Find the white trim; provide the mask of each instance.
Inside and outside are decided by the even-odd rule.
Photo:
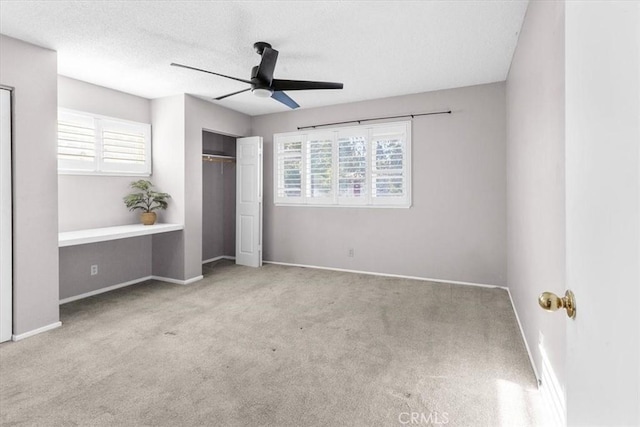
[[[153,175],[151,173],[143,172],[116,172],[102,171],[98,172],[82,170],[62,169],[58,169],[58,175],[79,175],[84,176],[88,175],[95,176],[111,176],[126,177],[130,176],[135,177],[149,177]]]
[[[133,224],[117,226],[78,230],[77,231],[61,232],[58,235],[58,246],[63,247],[114,240],[155,234],[183,230],[185,227],[181,224],[157,223],[153,225]]]
[[[235,256],[229,256],[224,255],[220,256],[212,258],[205,260],[202,261],[202,264],[205,264],[223,259],[234,260],[236,259]]]
[[[68,303],[74,301],[86,298],[121,288],[129,286],[135,284],[140,283],[147,280],[151,280],[153,276],[147,276],[141,278],[106,287],[85,293],[70,297],[62,299],[59,302],[60,305]]]
[[[181,280],[151,275],[114,285],[106,287],[60,300],[59,303],[60,305],[97,295],[114,290],[150,280],[155,280],[175,284],[184,285],[188,285],[203,279],[203,275],[186,280]]]
[[[541,356],[542,373],[541,380],[541,384],[539,388],[544,405],[547,410],[545,413],[547,425],[557,427],[565,427],[567,423],[565,393],[548,358],[547,354],[542,344],[540,344],[539,349]]]
[[[174,284],[184,285],[188,285],[196,282],[203,279],[204,278],[203,274],[186,280],[182,280],[152,275],[150,279],[161,281]]]
[[[520,318],[517,311],[509,288],[504,288],[507,290],[513,311],[515,315],[520,332],[523,341],[528,355],[529,361],[534,373],[538,383],[538,387],[540,390],[540,382],[541,378],[537,370],[532,353],[528,344]]]
[[[0,108],[2,119],[0,142],[0,231],[2,237],[0,244],[0,342],[8,341],[12,338],[13,316],[13,267],[12,263],[13,255],[12,205],[13,207],[12,194],[12,102],[13,94],[12,90],[1,87],[1,104]]]
[[[345,272],[378,276],[398,278],[435,282],[440,283],[462,285],[489,288],[495,288],[507,290],[506,287],[488,284],[484,284],[469,282],[447,280],[404,275],[385,273],[363,271],[330,267],[307,265],[263,260],[264,263],[271,264],[296,267],[309,268],[334,271]]]
[[[44,332],[60,327],[63,323],[59,321],[21,334],[16,335],[12,335],[12,341],[19,341]]]
[[[307,204],[299,203],[288,203],[278,202],[273,204],[274,206],[283,207],[296,207],[315,208],[313,207],[322,208],[364,208],[385,209],[389,208],[400,209],[408,209],[412,207],[412,204],[406,205],[370,205],[362,204],[358,205],[350,204],[337,204],[333,205],[323,204],[315,204],[311,203]]]
[[[78,110],[63,108],[58,108],[58,123],[65,117],[72,122],[80,120],[90,120],[95,133],[94,147],[95,151],[94,160],[90,168],[83,162],[58,158],[58,170],[65,174],[75,175],[77,171],[81,175],[103,174],[127,176],[152,176],[152,154],[151,149],[152,143],[151,139],[152,133],[150,123],[139,122],[101,115]],[[144,151],[145,159],[143,165],[122,163],[115,164],[105,161],[104,154],[104,140],[103,129],[110,130],[122,130],[122,128],[133,128],[137,132],[142,132],[144,139]],[[57,146],[59,146],[59,139],[57,138]]]
[[[348,126],[281,133],[274,134],[273,141],[273,163],[274,171],[273,178],[274,186],[273,203],[277,206],[361,207],[396,208],[410,208],[412,204],[411,183],[412,177],[411,170],[412,120],[407,120],[369,124],[361,124]],[[403,166],[401,172],[404,191],[402,196],[373,197],[374,182],[372,178],[375,165],[374,149],[376,141],[385,134],[403,135]],[[365,160],[365,183],[366,187],[364,196],[341,196],[339,189],[339,151],[341,135],[349,137],[358,136],[363,137],[366,145]],[[308,193],[309,188],[308,173],[310,162],[310,143],[316,139],[331,140],[332,152],[331,162],[333,171],[331,183],[331,193],[329,197],[318,198],[310,197]],[[285,191],[283,161],[288,158],[298,158],[298,152],[285,154],[281,149],[283,145],[291,142],[300,143],[300,197],[289,197],[281,195],[280,190]]]
[[[545,407],[552,412],[543,414],[546,426],[553,426],[566,427],[566,403],[563,390],[550,362],[541,342],[538,346],[541,357],[541,372],[539,373],[527,340],[517,311],[510,290],[506,287],[511,303],[529,359],[532,368],[538,382],[538,389],[544,403]]]

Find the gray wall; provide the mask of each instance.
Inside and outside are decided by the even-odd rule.
[[[62,299],[151,275],[151,236],[86,245],[60,248],[60,298]],[[129,184],[140,177],[111,176],[58,175],[58,206],[60,231],[68,231],[137,223],[139,214],[127,211],[121,198],[129,191]],[[58,76],[58,106],[101,115],[151,124],[151,104],[150,100],[70,78]],[[94,264],[98,265],[98,275],[90,276],[90,266]],[[163,221],[163,212],[159,212],[159,221]]]
[[[146,236],[60,248],[60,299],[63,299],[97,290],[103,288],[151,276],[151,261],[152,257],[151,246],[151,239]],[[98,265],[98,275],[90,276],[90,266],[94,264]]]
[[[543,335],[544,347],[560,383],[564,385],[565,371],[565,323],[558,323],[558,319],[539,309],[536,302],[538,295],[547,289],[561,295],[565,288],[565,167],[564,32],[564,2],[530,2],[506,84],[507,126],[507,220],[508,227],[507,256],[508,284],[538,371],[542,372],[539,334]]]
[[[172,195],[171,208],[164,212],[165,222],[184,224],[185,212],[185,148],[184,143],[185,113],[184,94],[152,100],[151,104],[152,120],[153,162],[154,171],[162,171],[162,173],[155,172],[153,177],[155,185]],[[154,275],[180,280],[184,280],[185,276],[184,269],[185,264],[184,251],[184,232],[156,234],[152,236],[152,271]]]
[[[180,95],[172,97],[152,100],[152,115],[154,146],[154,163],[162,170],[162,174],[156,179],[163,189],[173,195],[173,205],[177,208],[167,212],[167,221],[183,223],[185,227],[183,233],[169,233],[153,236],[153,275],[182,280],[189,280],[202,275],[203,197],[203,170],[202,163],[203,141],[203,130],[231,136],[246,136],[250,134],[250,116],[220,107],[189,95]]]
[[[59,189],[59,231],[67,231],[137,223],[139,214],[128,212],[121,199],[129,190],[127,185],[139,177],[69,175],[58,175]],[[112,117],[146,123],[151,123],[151,115],[150,100],[66,77],[60,76],[58,80],[58,107],[67,108]],[[164,212],[160,212],[160,222]]]
[[[505,119],[504,83],[484,85],[253,117],[252,133],[264,137],[264,260],[459,281],[498,285],[506,285]],[[412,208],[406,209],[291,207],[276,207],[273,203],[273,170],[272,139],[274,133],[293,131],[299,126],[354,119],[435,111],[452,109],[454,114],[417,117],[412,122]],[[348,248],[354,248],[355,257],[348,258]]]
[[[230,136],[249,136],[251,120],[249,116],[230,110],[221,107],[186,94],[185,99],[185,161],[187,166],[185,173],[186,198],[185,202],[188,207],[185,217],[185,279],[196,277],[202,274],[203,198],[203,169],[202,164],[203,140],[203,130]]]
[[[264,256],[265,260],[448,280],[498,285],[506,285],[505,256],[506,235],[505,178],[505,132],[504,83],[469,87],[254,117],[252,123],[253,133],[264,137],[265,146],[264,163]],[[273,133],[294,131],[299,126],[354,119],[435,111],[451,109],[453,114],[417,117],[413,120],[412,173],[413,206],[409,209],[277,207],[273,205]],[[355,257],[347,257],[348,248],[354,248]]]
[[[58,295],[58,224],[57,199],[58,195],[56,146],[57,122],[57,56],[56,52],[0,35],[0,84],[15,88],[14,94],[13,163],[13,240],[14,271],[13,284],[13,334],[18,335],[59,322]]]
[[[209,162],[202,162],[203,172],[203,220],[202,253],[203,261],[222,256],[235,256],[235,206],[236,176],[235,163]],[[203,153],[222,153],[226,155],[235,156],[236,139],[232,137],[204,131],[203,136]]]

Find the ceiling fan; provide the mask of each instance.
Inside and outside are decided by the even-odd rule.
[[[221,100],[225,98],[251,90],[254,95],[264,98],[270,97],[294,110],[300,106],[283,91],[330,89],[343,89],[343,83],[294,80],[288,80],[274,79],[273,74],[279,52],[273,48],[269,43],[263,42],[256,42],[253,47],[261,57],[260,64],[252,68],[251,76],[250,80],[243,79],[185,65],[176,63],[172,63],[169,65],[203,72],[250,84],[250,88],[245,89],[215,98],[215,100]]]

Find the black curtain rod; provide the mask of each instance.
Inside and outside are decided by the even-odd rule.
[[[375,118],[352,120],[340,122],[328,123],[316,125],[309,126],[305,126],[297,127],[298,130],[321,127],[324,126],[330,126],[342,124],[352,123],[356,123],[360,124],[361,122],[370,121],[400,118],[407,117],[415,118],[413,117],[432,115],[446,114],[450,114],[453,112],[450,110],[448,111],[444,111],[424,113],[414,114],[408,114],[396,116],[391,116]]]

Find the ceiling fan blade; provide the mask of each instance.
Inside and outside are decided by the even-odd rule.
[[[284,92],[278,91],[274,91],[271,96],[274,99],[282,103],[292,109],[300,108],[299,107],[299,105],[291,98],[286,94]]]
[[[221,100],[231,96],[245,92],[251,90],[251,88],[247,88],[236,92],[230,93],[213,99],[217,100]]]
[[[257,74],[257,78],[268,85],[270,85],[273,79],[273,75],[277,60],[278,56],[278,51],[271,48],[265,47],[262,54],[262,58],[258,68]]]
[[[292,80],[287,80],[273,79],[272,81],[271,88],[275,91],[307,90],[324,89],[343,89],[343,83],[325,82],[312,81]]]
[[[181,64],[173,63],[169,65],[174,66],[193,70],[207,73],[219,76],[238,81],[250,84],[252,84],[252,82],[248,80],[238,78],[221,74],[206,70],[193,67]]]

